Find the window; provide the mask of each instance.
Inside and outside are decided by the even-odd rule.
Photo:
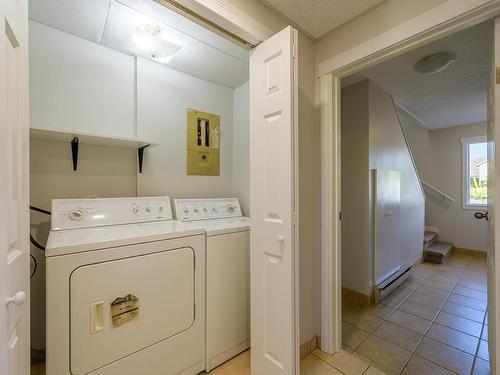
[[[487,163],[487,148],[486,137],[461,138],[462,148],[462,163],[463,171],[462,175],[463,203],[463,208],[468,209],[484,209],[487,204],[487,176],[488,172]]]

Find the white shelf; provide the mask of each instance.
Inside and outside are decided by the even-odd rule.
[[[148,145],[153,146],[159,143],[140,139],[114,136],[108,136],[86,132],[72,132],[64,130],[32,128],[30,130],[30,139],[65,142],[70,143],[76,136],[80,144],[88,144],[111,147],[132,148],[137,149]]]

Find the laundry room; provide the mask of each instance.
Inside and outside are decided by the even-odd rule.
[[[231,41],[156,3],[139,1],[72,1],[39,0],[30,2],[30,176],[31,234],[35,243],[44,248],[51,225],[51,199],[166,196],[173,198],[238,198],[242,215],[249,216],[249,125],[248,46]],[[45,253],[32,243],[31,282],[31,345],[34,358],[43,359],[45,355],[45,340]]]
[[[278,323],[264,328],[270,336],[286,341],[286,348],[276,344],[286,368],[298,365],[298,361],[319,346],[320,321],[319,130],[316,113],[314,43],[289,26],[278,35],[281,50],[253,62],[269,66],[253,73],[260,88],[255,97],[270,97],[281,106],[286,99],[287,107],[253,119],[262,120],[261,133],[251,133],[251,60],[255,45],[173,2],[160,0],[29,0],[29,186],[31,257],[30,319],[32,375],[98,374],[102,375],[135,374],[146,368],[153,374],[195,374],[225,366],[250,368],[250,336],[254,337],[251,357],[267,363],[266,348],[254,343],[266,341],[259,326],[264,320],[250,318],[265,310]],[[276,254],[270,257],[267,245],[257,246],[259,253],[250,252],[251,233],[250,228],[250,193],[263,195],[252,203],[270,212],[261,215],[263,224],[277,232],[269,240]],[[261,165],[252,169],[250,138],[257,140],[253,154]],[[287,281],[273,284],[271,274]],[[272,199],[258,188],[266,185]],[[82,348],[93,348],[83,356]]]

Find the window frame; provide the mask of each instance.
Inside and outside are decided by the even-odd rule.
[[[464,138],[460,138],[460,142],[462,146],[462,176],[461,180],[462,190],[462,209],[469,210],[478,210],[483,211],[487,209],[487,203],[483,204],[473,204],[469,203],[470,191],[470,181],[469,173],[470,169],[469,160],[469,147],[471,144],[482,143],[487,143],[487,135],[482,136],[468,137]]]

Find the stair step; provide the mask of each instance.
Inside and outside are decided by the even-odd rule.
[[[427,247],[433,243],[437,240],[438,234],[437,232],[429,231],[425,231],[424,236],[424,247]]]
[[[427,262],[442,264],[444,260],[450,254],[453,247],[453,244],[446,242],[442,242],[436,241],[424,248],[423,255],[423,260]]]

